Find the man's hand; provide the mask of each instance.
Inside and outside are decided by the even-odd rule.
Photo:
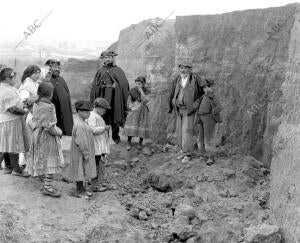
[[[196,110],[194,107],[188,107],[187,112],[188,117],[189,116],[193,114]]]

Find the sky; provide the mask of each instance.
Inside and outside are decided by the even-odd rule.
[[[47,14],[48,16],[42,23],[31,35],[27,37],[35,41],[53,40],[66,41],[81,41],[88,40],[92,41],[115,42],[118,38],[120,30],[146,19],[158,17],[165,18],[174,11],[170,18],[173,19],[177,16],[188,15],[196,15],[216,14],[240,10],[273,7],[286,5],[297,1],[285,0],[206,0],[146,0],[113,0],[109,1],[93,0],[53,0],[49,1],[39,0],[29,0],[23,1],[11,0],[7,1],[1,1],[0,26],[0,39],[5,40],[23,40],[25,31],[29,33],[28,26],[38,24]]]

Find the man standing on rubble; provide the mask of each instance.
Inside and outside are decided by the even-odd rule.
[[[177,122],[176,129],[178,145],[181,148],[183,157],[182,163],[186,163],[191,160],[191,156],[194,149],[195,142],[193,138],[194,124],[195,114],[200,102],[200,97],[204,94],[202,86],[202,82],[200,78],[192,72],[192,66],[191,62],[187,59],[183,59],[179,61],[179,66],[180,74],[175,77],[172,82],[172,86],[169,98],[169,112],[170,114],[174,108],[177,118]]]
[[[103,60],[103,66],[98,70],[96,74],[91,88],[90,101],[93,103],[96,98],[101,97],[106,99],[110,105],[111,109],[104,117],[106,124],[112,125],[112,138],[117,145],[120,142],[119,127],[123,127],[125,123],[127,107],[127,102],[129,90],[129,84],[125,74],[123,70],[119,67],[115,65],[115,60],[116,53],[112,51],[105,51],[101,53],[100,59]]]

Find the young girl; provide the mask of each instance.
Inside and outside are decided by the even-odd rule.
[[[6,168],[5,167],[4,174],[11,174],[21,176],[28,177],[29,175],[23,171],[20,167],[18,163],[19,157],[19,153],[21,153],[29,150],[29,143],[27,134],[24,128],[24,115],[28,112],[23,109],[23,105],[17,89],[14,87],[16,80],[16,74],[12,68],[7,67],[3,67],[0,71],[0,153],[2,153]]]
[[[86,101],[77,101],[75,104],[75,108],[77,112],[78,116],[75,120],[72,132],[72,134],[70,164],[68,168],[68,180],[71,181],[76,182],[76,193],[71,195],[81,198],[88,198],[93,195],[84,188],[84,182],[88,181],[96,177],[95,149],[93,131],[89,126],[86,121],[89,117],[92,109],[90,102]]]
[[[28,172],[33,176],[44,176],[43,193],[45,195],[53,197],[60,197],[61,195],[59,191],[53,187],[52,183],[54,174],[60,174],[64,162],[62,154],[60,139],[62,132],[56,125],[57,121],[55,109],[54,105],[50,101],[52,97],[54,87],[50,83],[42,82],[39,86],[37,91],[38,99],[33,107],[33,115],[32,120],[34,123],[34,128],[32,136],[32,148],[31,146],[32,161],[28,165]]]
[[[102,117],[106,113],[106,109],[112,109],[106,99],[102,98],[97,98],[94,102],[94,109],[91,113],[88,119],[88,125],[92,128],[94,136],[95,152],[95,158],[97,170],[97,176],[93,182],[92,189],[94,191],[103,191],[107,189],[103,186],[105,174],[105,163],[107,160],[106,156],[110,153],[110,149],[109,138],[108,134],[110,127],[106,125]]]
[[[214,137],[216,123],[222,122],[220,114],[222,108],[217,98],[214,94],[213,89],[214,81],[207,79],[206,84],[203,89],[205,93],[202,97],[197,115],[198,115],[199,131],[198,142],[200,143],[199,147],[200,149],[200,153],[205,154],[207,151],[211,153],[213,149],[212,141]],[[209,156],[207,163],[209,165],[214,163],[212,156]]]
[[[149,101],[147,95],[150,94],[150,90],[145,87],[146,81],[145,77],[139,77],[135,80],[136,86],[131,89],[129,94],[128,101],[128,107],[130,110],[129,114],[128,114],[124,128],[124,132],[128,137],[128,142],[127,151],[131,150],[132,146],[132,137],[139,137],[139,143],[136,147],[140,150],[142,147],[143,139],[150,137],[149,114],[149,109],[147,105]]]

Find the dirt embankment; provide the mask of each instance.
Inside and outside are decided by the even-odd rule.
[[[59,200],[43,196],[39,193],[40,182],[33,179],[25,179],[1,174],[0,179],[1,194],[0,205],[0,242],[130,242],[243,242],[256,242],[247,240],[256,236],[251,235],[252,226],[269,223],[269,210],[268,206],[269,188],[268,170],[259,162],[251,157],[227,156],[225,151],[218,153],[215,165],[207,166],[204,158],[195,158],[188,164],[184,165],[178,160],[175,147],[148,146],[141,153],[135,149],[127,153],[123,144],[113,146],[110,158],[110,164],[107,168],[109,181],[115,186],[115,190],[99,193],[89,200],[79,199],[68,196],[69,192],[74,189],[74,185],[58,181],[56,186],[63,190],[63,196]],[[270,235],[276,240],[281,236],[274,232]]]

